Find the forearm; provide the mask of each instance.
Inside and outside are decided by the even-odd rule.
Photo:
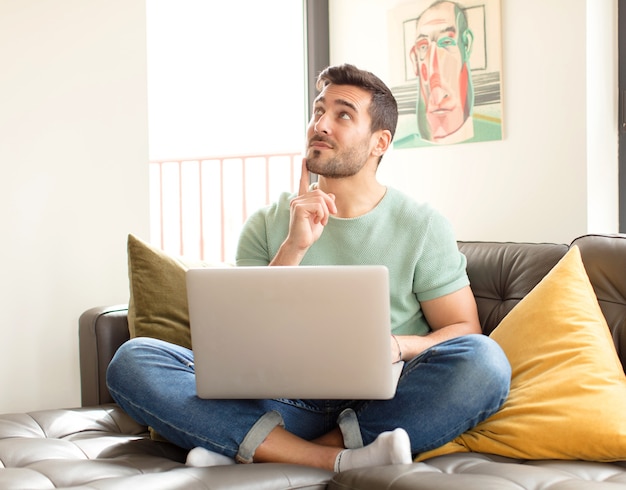
[[[407,361],[417,356],[426,350],[445,341],[465,335],[476,333],[480,333],[480,327],[472,322],[463,322],[444,327],[432,332],[426,336],[410,335],[395,335],[400,352],[393,356],[394,361],[399,359],[401,353],[401,360]]]
[[[447,340],[470,334],[481,333],[481,329],[475,300],[470,287],[467,286],[455,292],[432,300],[422,302],[421,306],[425,317],[431,328],[431,333],[425,336],[410,335],[397,337],[403,360],[409,360],[431,347]]]
[[[296,246],[287,238],[281,245],[278,251],[269,264],[271,266],[296,266],[300,264],[306,253],[307,249],[303,249]]]

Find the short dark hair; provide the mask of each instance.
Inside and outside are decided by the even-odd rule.
[[[381,129],[390,131],[393,139],[396,130],[398,118],[398,110],[397,103],[390,89],[377,76],[370,72],[359,69],[353,65],[349,64],[341,64],[343,65],[330,66],[323,70],[319,75],[316,83],[316,87],[320,92],[326,86],[330,84],[355,86],[367,91],[372,95],[372,99],[369,111],[371,119],[371,131],[374,132]]]

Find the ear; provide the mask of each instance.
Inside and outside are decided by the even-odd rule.
[[[410,50],[409,57],[410,55],[410,59],[413,69],[414,73],[418,78],[419,76],[419,64],[418,57],[416,53],[416,48],[415,46]]]
[[[389,147],[391,143],[392,138],[390,130],[379,130],[372,135],[373,140],[375,144],[371,154],[377,157],[381,157],[385,153]]]
[[[468,28],[462,32],[462,38],[464,46],[464,50],[463,57],[464,61],[468,61],[472,50],[474,37],[473,36],[473,32]]]

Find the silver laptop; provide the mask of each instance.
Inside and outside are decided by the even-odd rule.
[[[382,266],[301,266],[297,267],[235,267],[192,269],[186,272],[190,321],[198,396],[204,398],[388,399],[394,396],[402,363],[392,364],[391,357],[389,277],[387,268]]]

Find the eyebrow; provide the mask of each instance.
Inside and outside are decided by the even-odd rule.
[[[455,26],[450,26],[443,28],[438,31],[437,34],[441,34],[450,32],[456,36],[457,32],[457,30]],[[427,38],[431,37],[427,34],[423,33],[419,33],[416,39]]]
[[[358,108],[351,102],[347,100],[343,99],[336,99],[335,102],[336,105],[346,106],[347,107],[358,113]],[[322,96],[320,96],[314,101],[314,105],[318,103],[326,104],[326,98]]]

